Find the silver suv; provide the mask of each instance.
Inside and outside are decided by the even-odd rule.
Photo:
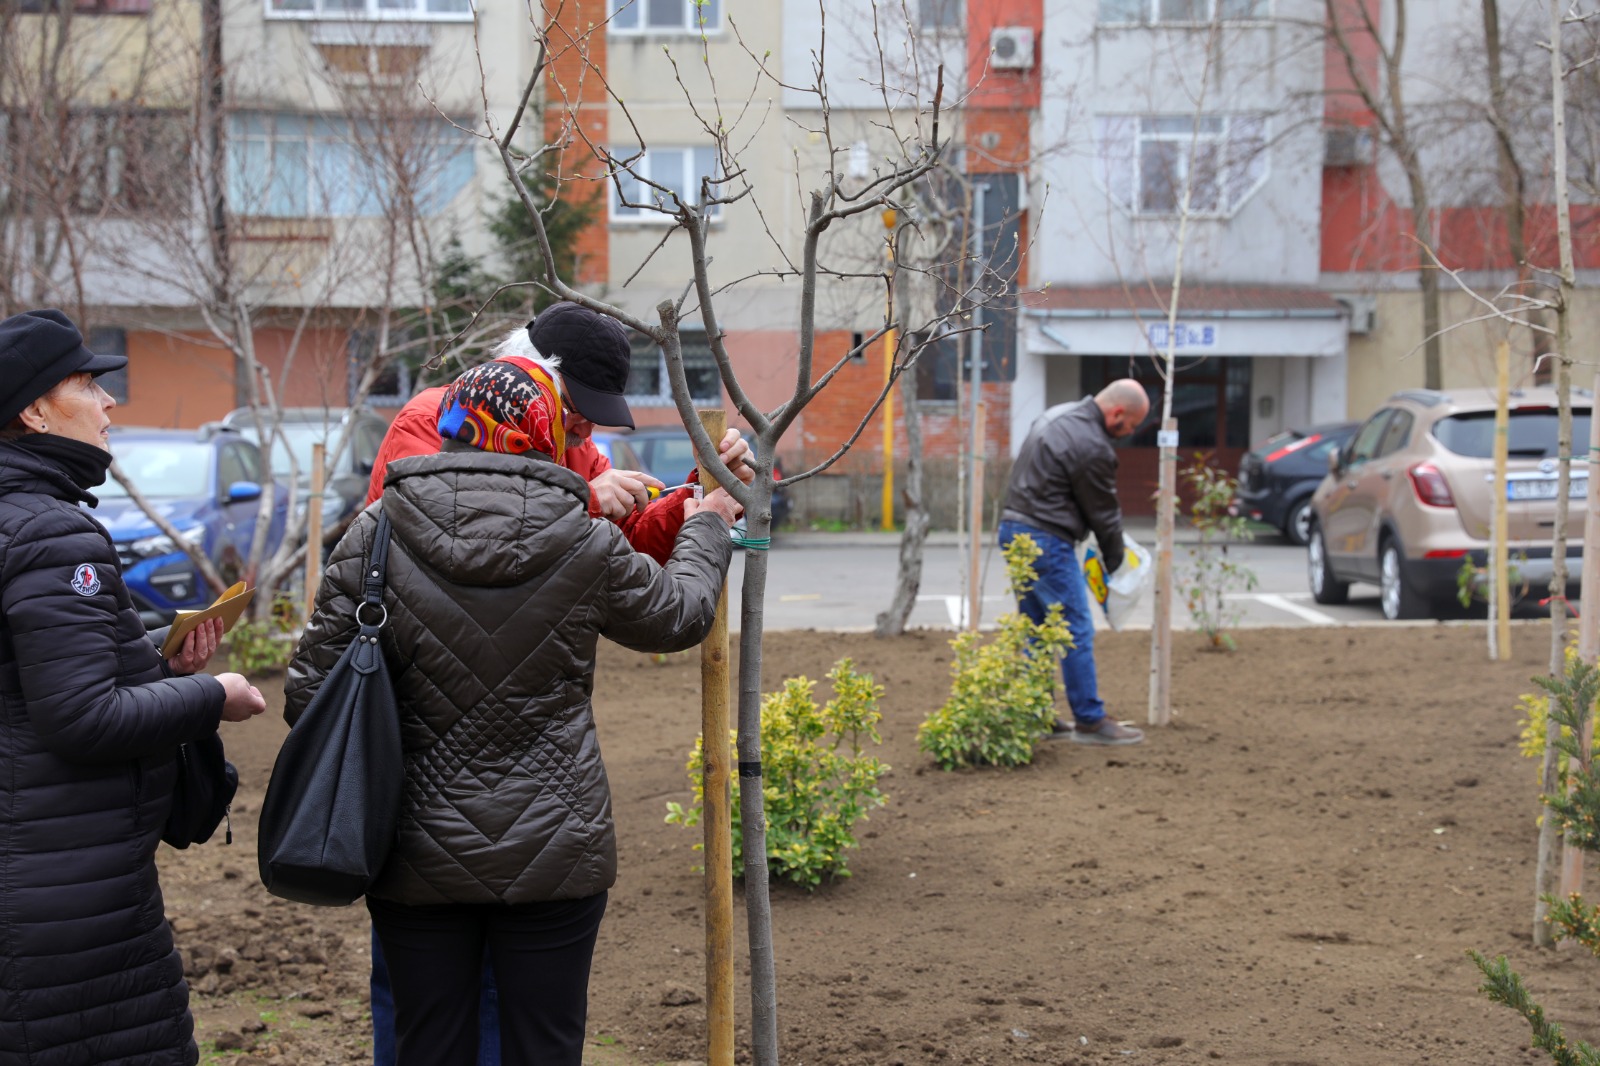
[[[1383,614],[1391,619],[1437,616],[1452,611],[1463,566],[1486,567],[1493,507],[1494,394],[1488,389],[1446,390],[1406,390],[1393,395],[1330,460],[1330,472],[1313,495],[1308,561],[1311,591],[1319,604],[1344,603],[1351,581],[1378,583]],[[1557,488],[1558,428],[1556,392],[1548,387],[1515,391],[1510,414],[1508,478],[1509,550],[1517,561],[1518,583],[1537,593],[1548,585],[1552,569],[1552,536]],[[1568,520],[1569,595],[1575,592],[1580,565],[1588,466],[1573,464],[1570,497],[1575,502]],[[1575,389],[1572,439],[1585,443],[1589,438],[1590,395]]]

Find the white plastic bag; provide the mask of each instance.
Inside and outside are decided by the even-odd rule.
[[[1128,621],[1150,581],[1153,570],[1151,554],[1124,533],[1124,561],[1117,571],[1107,579],[1104,574],[1103,562],[1096,548],[1090,547],[1084,565],[1085,576],[1092,594],[1101,605],[1109,626],[1118,631]]]

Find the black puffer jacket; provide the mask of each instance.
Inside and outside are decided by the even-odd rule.
[[[286,686],[286,716],[294,723],[354,633],[364,565],[380,505],[392,521],[384,639],[400,707],[406,781],[397,842],[371,895],[403,904],[524,903],[593,896],[616,880],[616,852],[609,790],[590,704],[597,641],[601,635],[640,651],[676,651],[699,643],[709,630],[732,550],[727,527],[715,514],[695,515],[684,522],[666,567],[632,550],[617,525],[588,516],[589,487],[578,474],[533,457],[486,453],[447,443],[445,452],[391,463],[382,501],[358,517],[332,555],[313,616],[291,665]]]
[[[1001,519],[1021,522],[1075,543],[1094,533],[1108,573],[1120,568],[1124,554],[1120,505],[1116,493],[1118,457],[1101,410],[1092,397],[1075,403],[1058,405],[1045,411],[1031,426],[1013,465]]]
[[[81,1066],[114,1062],[165,1066],[197,1062],[182,966],[166,921],[154,858],[171,800],[177,744],[217,729],[224,700],[222,685],[209,675],[171,678],[124,588],[112,544],[103,529],[76,504],[85,494],[47,460],[0,442],[0,767],[0,1055],[0,1066]]]

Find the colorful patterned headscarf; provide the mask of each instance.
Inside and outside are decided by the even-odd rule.
[[[559,464],[565,456],[565,433],[559,388],[548,371],[533,360],[512,356],[504,356],[464,372],[447,389],[440,403],[438,429],[442,439],[459,441],[487,451],[516,455],[535,450],[550,456]]]

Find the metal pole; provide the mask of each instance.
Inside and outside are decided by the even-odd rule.
[[[981,288],[986,260],[983,243],[987,182],[979,182],[974,184],[971,238],[974,272],[971,347],[969,374],[969,401],[970,405],[968,459],[970,463],[969,544],[968,573],[969,595],[966,628],[973,631],[978,630],[981,614],[981,579],[980,552],[983,521],[983,463],[982,390],[984,298]]]
[[[882,407],[883,431],[883,469],[881,503],[881,531],[892,532],[894,528],[894,395],[891,387],[887,392]],[[883,212],[884,224],[890,235],[887,251],[889,262],[889,278],[886,294],[886,317],[890,327],[884,337],[884,383],[887,389],[892,379],[897,350],[897,331],[894,327],[894,295],[895,263],[892,237],[896,218],[895,212],[891,207]]]

